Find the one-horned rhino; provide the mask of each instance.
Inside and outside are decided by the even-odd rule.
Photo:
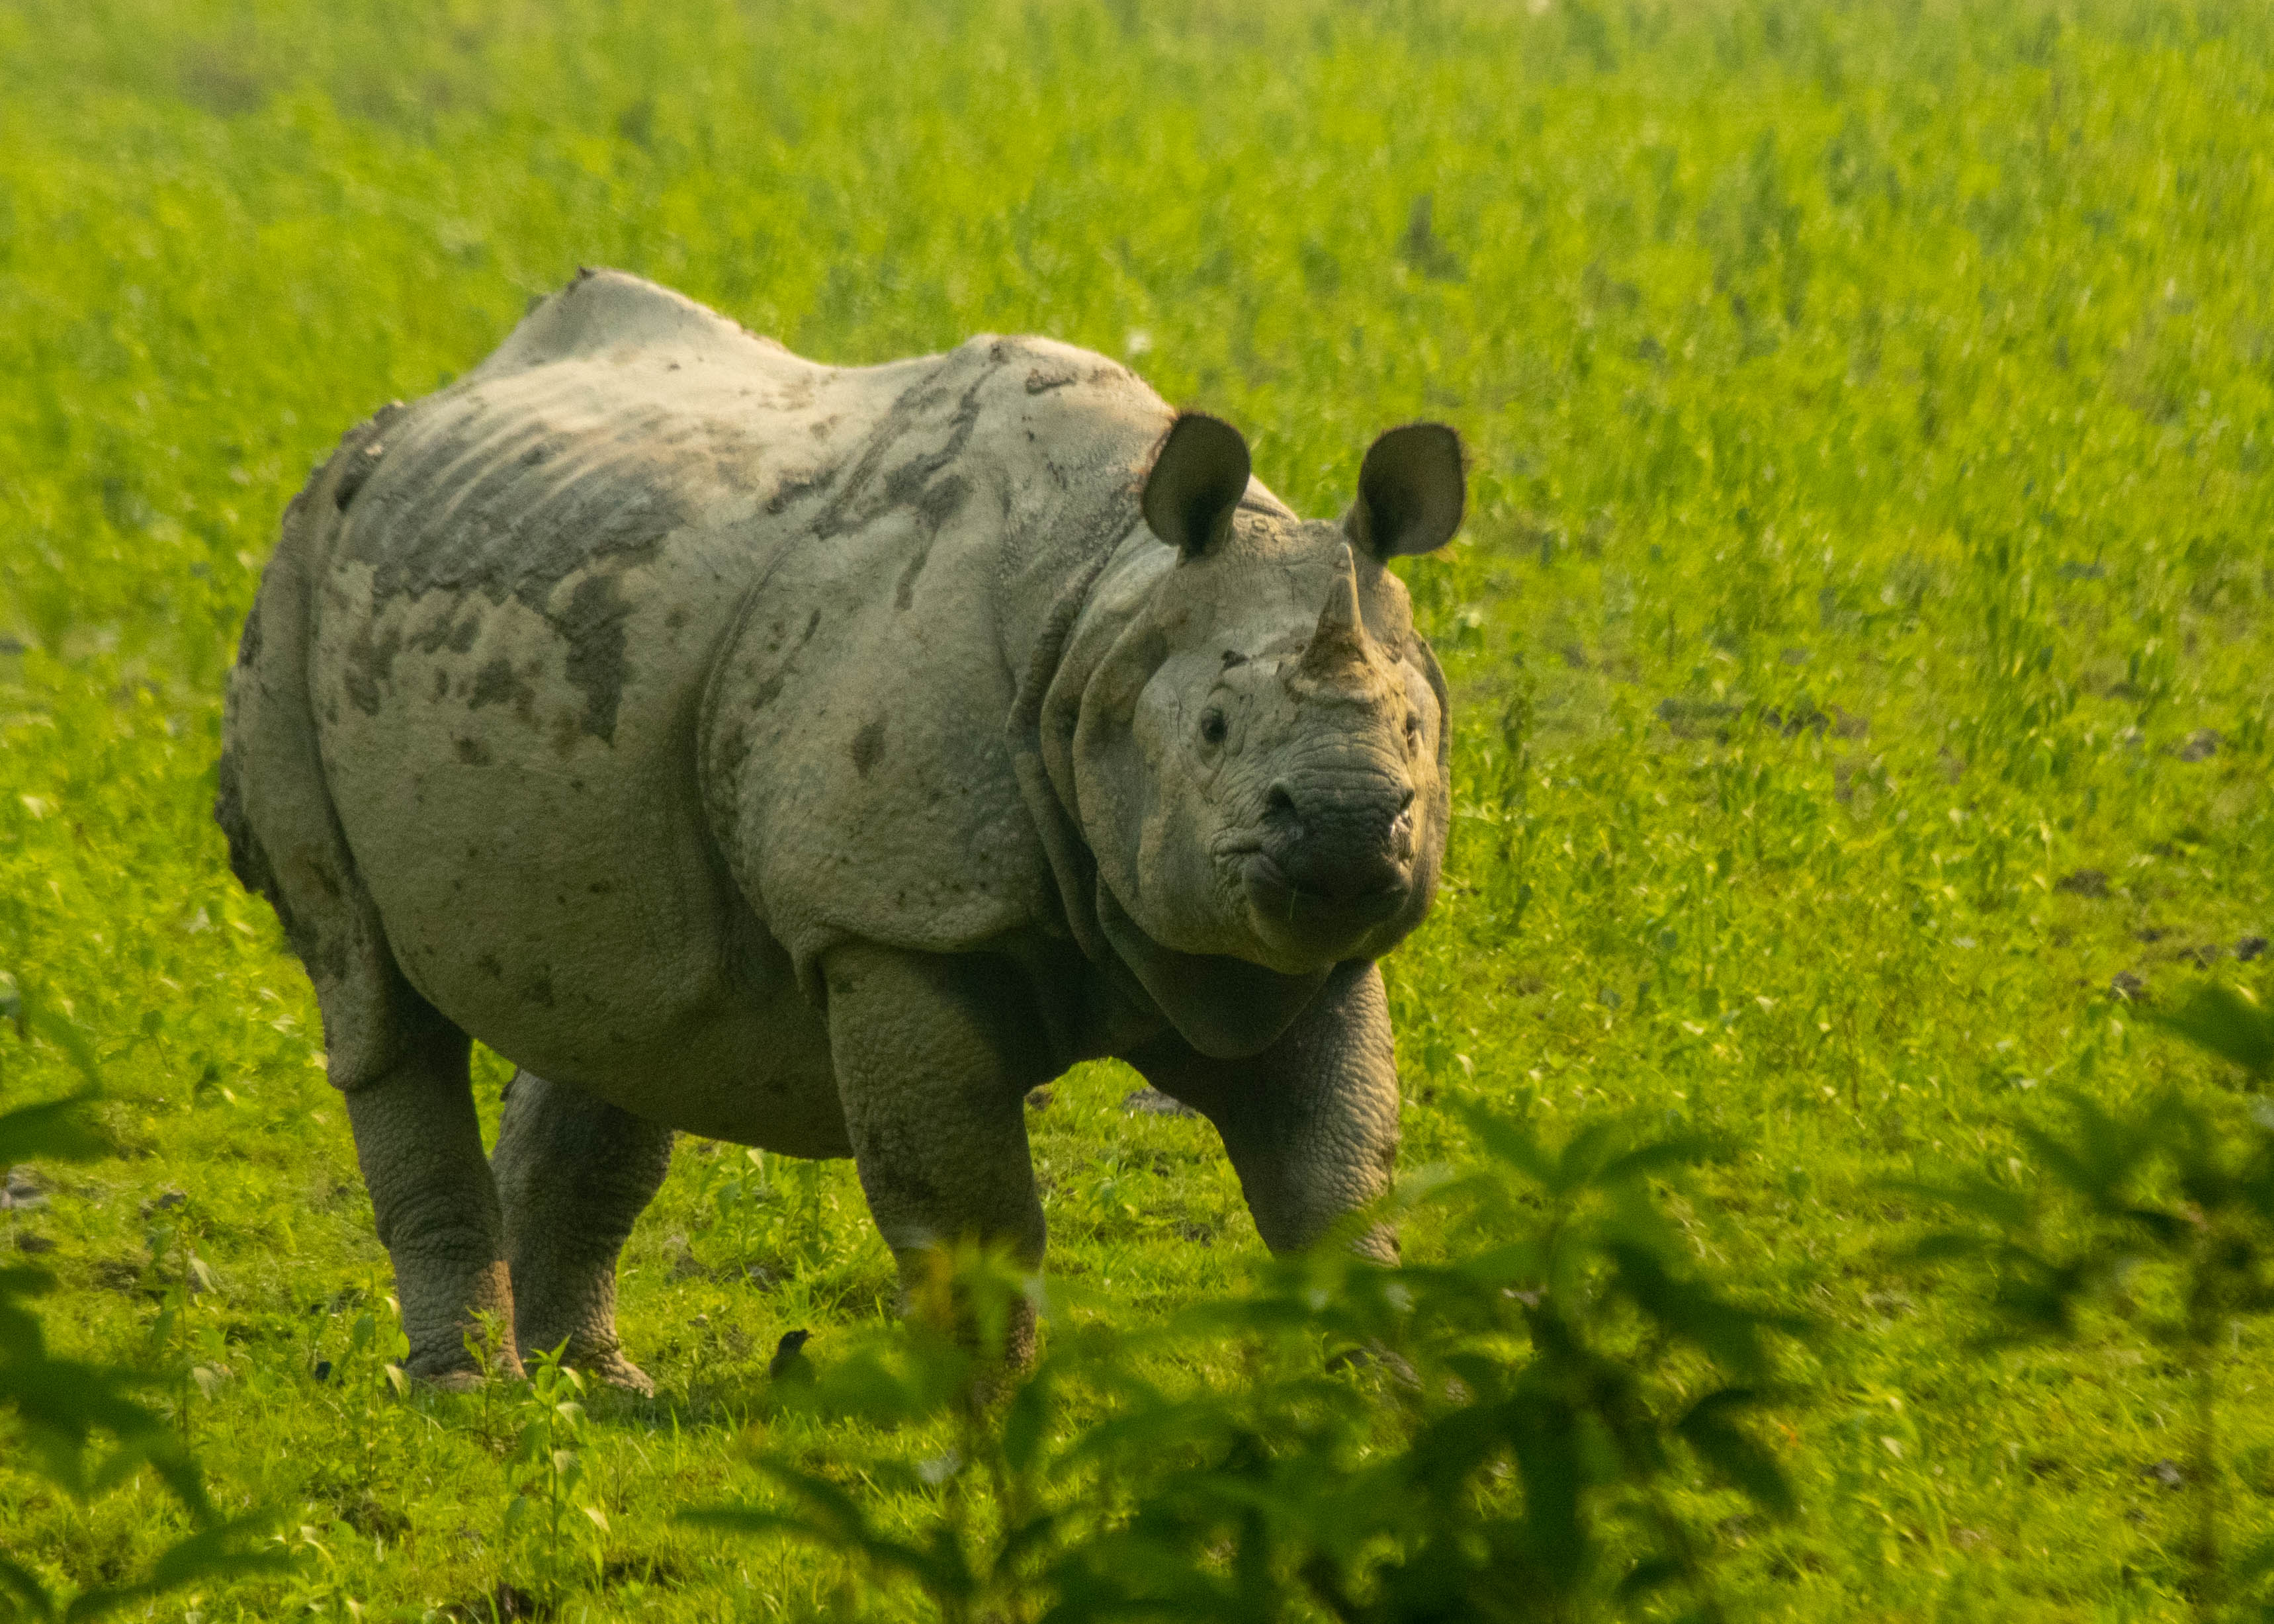
[[[231,674],[217,810],[239,878],[268,897],[315,987],[329,1060],[396,1281],[414,1374],[471,1380],[465,1332],[484,1313],[621,1384],[645,1389],[614,1332],[614,1260],[682,1130],[804,1157],[853,1156],[876,1222],[905,1267],[934,1241],[976,1235],[1038,1263],[1045,1236],[1021,1111],[1028,1091],[1084,1058],[1115,1055],[1217,1126],[1265,1242],[1298,1248],[1387,1187],[1398,1125],[1391,1035],[1376,959],[1420,921],[1436,883],[1448,823],[1446,690],[1388,560],[1447,542],[1465,508],[1460,445],[1441,425],[1393,428],[1366,454],[1356,501],[1339,522],[1301,521],[1254,478],[1242,438],[1214,417],[1177,414],[1120,365],[1044,339],[979,337],[945,355],[856,369],[810,364],[674,293],[603,271],[541,303],[486,362],[446,389],[355,428],[289,508]],[[494,1152],[486,1161],[469,1081],[472,1038],[516,1064]]]

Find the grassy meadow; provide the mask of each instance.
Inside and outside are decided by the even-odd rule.
[[[1386,967],[1399,1033],[1409,1169],[1472,1154],[1454,1102],[1477,1097],[1552,1124],[1614,1109],[1721,1135],[1732,1147],[1676,1210],[1698,1261],[1755,1299],[1818,1316],[1772,1432],[1802,1510],[1709,1525],[1736,1616],[1782,1620],[2169,1620],[2196,1615],[2180,1558],[2195,1498],[2172,1488],[2189,1398],[2172,1360],[2111,1314],[2057,1350],[1984,1351],[1977,1288],[1901,1261],[1924,1215],[1894,1184],[1978,1168],[2029,1186],[2018,1129],[2059,1119],[2064,1089],[2125,1105],[2174,1082],[2240,1124],[2235,1081],[2144,1022],[2201,978],[2255,986],[2274,924],[2274,11],[2255,0],[1185,0],[615,4],[604,0],[10,0],[0,23],[0,972],[72,1014],[101,1053],[116,1159],[39,1171],[48,1200],[0,1212],[0,1258],[53,1267],[49,1335],[76,1355],[190,1368],[163,1392],[229,1510],[266,1506],[299,1560],[291,1575],[174,1593],[135,1614],[189,1620],[479,1617],[522,1560],[505,1524],[515,1395],[396,1396],[382,1378],[388,1282],[306,984],[267,906],[238,891],[210,819],[223,675],[285,501],[351,423],[463,372],[581,264],[637,270],[820,359],[860,364],[944,348],[978,330],[1040,332],[1127,359],[1167,396],[1241,424],[1262,477],[1306,513],[1340,512],[1373,433],[1417,416],[1456,424],[1472,454],[1471,522],[1445,554],[1401,566],[1455,690],[1457,826],[1439,908]],[[814,1171],[689,1139],[625,1253],[621,1325],[659,1396],[592,1400],[584,1459],[608,1526],[561,1616],[689,1620],[831,1615],[849,1592],[823,1558],[673,1522],[681,1506],[760,1494],[744,1454],[779,1335],[809,1327],[817,1360],[891,1311],[892,1272],[847,1162]],[[1205,1124],[1124,1110],[1133,1074],[1089,1066],[1030,1115],[1058,1273],[1132,1325],[1247,1280],[1264,1255]],[[65,1590],[136,1573],[184,1526],[147,1476],[81,1505],[10,1466],[0,1422],[0,1546]],[[2274,1335],[2245,1321],[2225,1344],[2224,1512],[2237,1543],[2274,1532]],[[63,1054],[0,1032],[0,1105],[66,1091]],[[1441,1257],[1457,1238],[1423,1218],[1407,1255]],[[870,1441],[787,1421],[817,1454]],[[493,1123],[504,1063],[482,1056],[478,1093]],[[876,1617],[921,1616],[905,1594],[875,1591]]]

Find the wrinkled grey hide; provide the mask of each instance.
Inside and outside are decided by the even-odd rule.
[[[1225,424],[1173,414],[1132,373],[1097,356],[1040,339],[977,338],[946,355],[857,370],[815,365],[651,283],[602,272],[543,303],[488,360],[451,387],[357,428],[290,507],[232,674],[218,811],[238,876],[269,897],[312,978],[420,1375],[464,1378],[463,1331],[484,1311],[629,1387],[646,1381],[616,1349],[615,1254],[664,1173],[674,1128],[809,1157],[853,1155],[879,1228],[904,1261],[931,1240],[976,1232],[1039,1260],[1044,1237],[1020,1109],[1025,1092],[1083,1057],[1120,1055],[1218,1124],[1266,1242],[1296,1248],[1387,1184],[1398,1100],[1376,958],[1419,922],[1434,888],[1447,822],[1444,688],[1386,558],[1440,545],[1461,516],[1460,453],[1449,430],[1416,425],[1377,441],[1344,521],[1302,523],[1249,476],[1246,447]],[[471,1037],[520,1065],[494,1154],[485,1159],[468,1085]]]

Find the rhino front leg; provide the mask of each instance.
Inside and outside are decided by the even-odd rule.
[[[509,1084],[492,1166],[501,1199],[521,1357],[565,1345],[564,1362],[643,1395],[653,1394],[652,1380],[621,1353],[614,1319],[617,1257],[636,1219],[658,1191],[669,1165],[673,1132],[607,1103],[584,1090],[521,1071]]]
[[[1261,1237],[1275,1254],[1299,1250],[1315,1240],[1338,1220],[1384,1193],[1389,1186],[1398,1140],[1399,1097],[1391,1030],[1379,970],[1369,961],[1342,964],[1281,1038],[1260,1055],[1242,1060],[1216,1060],[1200,1055],[1172,1033],[1129,1058],[1156,1088],[1208,1115],[1220,1132]],[[1394,1230],[1378,1224],[1358,1239],[1358,1250],[1385,1263],[1398,1253]]]
[[[1046,1229],[1032,1171],[1022,1105],[1027,1090],[1047,1076],[1048,1061],[1026,986],[1006,962],[985,956],[939,956],[857,944],[835,950],[825,962],[832,1055],[862,1185],[876,1222],[900,1265],[904,1287],[914,1286],[929,1247],[968,1238],[1005,1244],[1028,1268],[1040,1267]],[[1020,1365],[1034,1355],[1035,1328],[1031,1307],[1021,1301],[1013,1310],[1005,1357]]]
[[[413,1376],[453,1387],[475,1385],[481,1372],[465,1342],[487,1315],[506,1328],[509,1374],[521,1373],[510,1353],[514,1304],[504,1254],[499,1202],[482,1147],[469,1073],[470,1041],[463,1033],[436,1022],[404,1043],[400,1060],[370,1081],[350,1088],[344,1096],[363,1177],[373,1205],[378,1237],[389,1252],[410,1352],[404,1368]]]

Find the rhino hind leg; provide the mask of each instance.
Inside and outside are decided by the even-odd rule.
[[[348,1091],[345,1097],[359,1164],[373,1205],[379,1237],[389,1252],[410,1351],[404,1368],[414,1377],[451,1387],[476,1385],[485,1372],[467,1342],[484,1337],[486,1319],[502,1340],[495,1373],[520,1375],[513,1342],[514,1304],[506,1263],[499,1203],[482,1147],[471,1086],[468,1038],[438,1021],[415,1040],[403,1043],[395,1064],[382,1074]]]
[[[523,1357],[565,1345],[564,1362],[644,1396],[654,1391],[651,1380],[621,1352],[614,1320],[617,1257],[638,1215],[656,1193],[668,1168],[673,1131],[630,1114],[583,1090],[522,1071],[509,1086],[492,1167],[501,1203],[520,1350]]]
[[[389,419],[385,412],[356,428],[290,506],[230,679],[216,816],[229,842],[231,867],[248,888],[267,897],[312,981],[323,1019],[328,1075],[343,1094],[380,1237],[392,1256],[413,1375],[456,1386],[479,1379],[464,1339],[488,1315],[505,1335],[505,1365],[517,1374],[510,1333],[513,1312],[496,1195],[483,1154],[471,1091],[468,1038],[414,989],[403,976],[340,824],[326,779],[308,679],[312,571],[326,545],[328,518],[345,507],[344,484]]]

